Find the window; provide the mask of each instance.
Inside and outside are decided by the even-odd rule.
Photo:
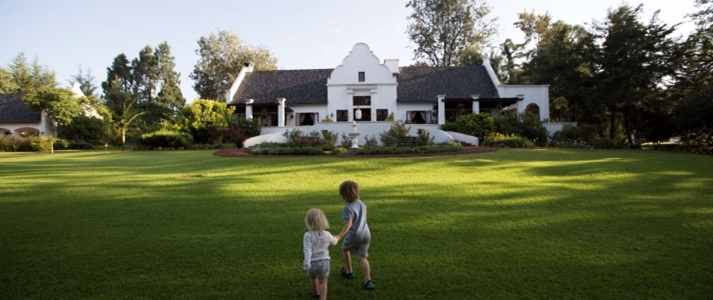
[[[337,110],[337,117],[336,121],[339,122],[348,122],[348,110]]]
[[[356,106],[370,106],[371,104],[371,97],[369,96],[354,96],[353,99],[353,105]]]
[[[355,110],[354,108],[353,114],[356,118],[356,110],[358,109],[361,111],[362,115],[361,119],[354,119],[357,121],[371,121],[371,109],[367,108],[356,108]]]
[[[376,115],[377,121],[385,121],[388,116],[388,109],[377,109],[376,111]]]
[[[365,72],[358,72],[358,81],[361,82],[365,82]]]

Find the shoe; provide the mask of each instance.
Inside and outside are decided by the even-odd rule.
[[[320,298],[320,295],[315,293],[316,292],[311,291],[310,294],[311,297],[314,298]]]
[[[375,287],[371,280],[368,281],[364,283],[363,282],[363,287],[367,290],[374,290],[375,288]]]
[[[347,269],[344,267],[343,267],[340,272],[342,276],[348,279],[352,279],[356,277],[355,276],[354,273],[347,273]]]

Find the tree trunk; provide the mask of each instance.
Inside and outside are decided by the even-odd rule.
[[[624,110],[623,115],[624,119],[624,123],[623,123],[625,131],[627,142],[630,148],[633,144],[633,142],[631,136],[629,124],[629,120],[628,115],[629,115],[627,110]]]
[[[610,117],[609,126],[610,126],[609,131],[609,138],[613,140],[615,139],[616,129],[616,111],[613,107],[612,110],[610,113]]]
[[[125,151],[125,135],[126,129],[124,128],[121,129],[122,139],[122,151]]]

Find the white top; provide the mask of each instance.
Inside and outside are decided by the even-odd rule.
[[[305,270],[309,269],[312,261],[327,259],[330,259],[328,249],[327,249],[329,245],[336,245],[338,241],[330,232],[326,231],[316,232],[318,231],[309,231],[304,234],[303,242],[304,254],[304,266]]]
[[[360,120],[362,117],[362,113],[360,109],[358,107],[357,110],[355,112],[355,119]]]

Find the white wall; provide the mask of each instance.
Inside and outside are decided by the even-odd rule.
[[[500,97],[505,98],[517,97],[519,95],[524,95],[524,99],[522,101],[518,101],[518,113],[522,113],[529,104],[533,103],[539,106],[541,120],[548,119],[550,118],[549,111],[549,85],[501,85],[497,87]]]
[[[54,127],[48,119],[46,113],[42,112],[41,115],[41,121],[38,123],[8,123],[0,124],[0,135],[5,135],[6,132],[10,132],[14,136],[19,136],[20,132],[25,131],[37,131],[40,136],[55,136],[55,132]]]
[[[350,122],[354,120],[353,111],[355,107],[352,100],[354,96],[371,96],[371,106],[360,106],[360,108],[369,108],[371,112],[371,120],[376,123],[376,109],[386,109],[391,113],[397,114],[396,91],[397,82],[390,69],[380,62],[365,43],[358,43],[353,48],[349,55],[343,60],[342,64],[336,67],[331,74],[327,84],[328,90],[328,101],[327,112],[335,115],[331,118],[336,120],[337,110],[348,110]],[[358,72],[365,72],[365,82],[359,82]]]
[[[323,130],[328,130],[333,132],[340,136],[338,144],[342,141],[341,137],[342,133],[347,134],[353,131],[352,123],[340,122],[338,123],[330,122],[328,123],[319,123],[314,126],[293,126],[282,128],[272,127],[262,128],[261,136],[249,139],[244,145],[247,147],[257,144],[263,141],[275,141],[277,135],[284,133],[287,130],[291,131],[295,129],[299,129],[304,133],[309,133],[313,131],[320,132]],[[362,134],[357,138],[360,145],[365,144],[365,136],[376,137],[377,141],[380,141],[379,134],[388,130],[393,122],[357,122],[358,126],[358,131]],[[412,127],[408,134],[415,137],[419,128],[428,130],[431,136],[434,137],[434,142],[439,143],[446,142],[452,139],[452,137],[439,129],[439,125],[435,124],[410,124],[406,126]]]

